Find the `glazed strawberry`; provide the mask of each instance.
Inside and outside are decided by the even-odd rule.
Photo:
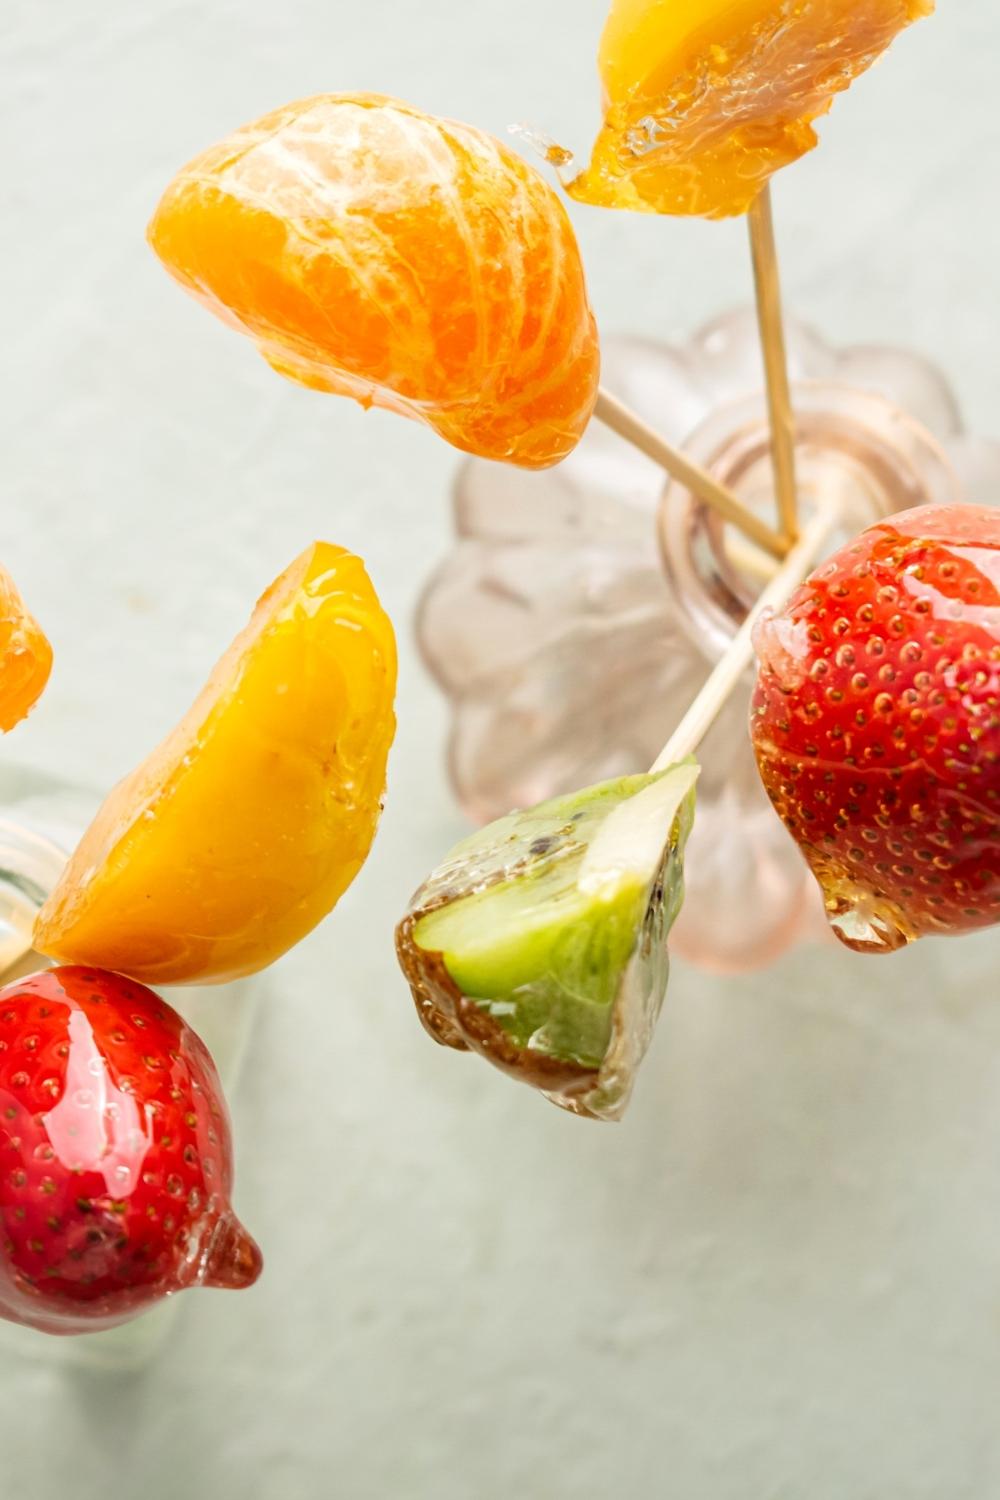
[[[822,889],[830,922],[840,939],[858,952],[887,952],[923,936],[963,933],[1000,921],[1000,512],[976,506],[911,509],[868,529],[815,572],[780,614],[764,618],[755,637],[760,666],[750,725],[761,776],[775,808],[800,845]]]
[[[119,976],[83,967],[63,967],[33,975],[0,989],[0,1316],[53,1333],[85,1332],[123,1322],[164,1296],[194,1285],[241,1287],[251,1285],[261,1270],[260,1252],[232,1213],[229,1202],[233,1171],[229,1123],[215,1067],[201,1040],[153,991]]]

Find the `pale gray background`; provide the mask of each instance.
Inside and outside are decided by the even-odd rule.
[[[989,936],[870,966],[839,953],[806,954],[750,981],[711,982],[677,965],[667,1013],[626,1125],[613,1131],[570,1120],[476,1063],[439,1052],[420,1033],[391,953],[392,925],[412,886],[461,828],[442,775],[443,708],[413,657],[406,624],[423,573],[448,545],[446,492],[457,458],[427,430],[287,386],[167,280],[143,245],[144,222],[173,169],[230,128],[290,98],[321,90],[374,88],[497,130],[524,118],[582,145],[594,120],[593,54],[605,0],[361,0],[5,0],[0,25],[3,138],[2,555],[52,633],[58,662],[44,706],[3,752],[106,786],[151,746],[181,710],[269,577],[316,535],[364,553],[402,636],[400,722],[384,823],[373,858],[332,921],[279,967],[238,1098],[239,1207],[266,1249],[267,1276],[251,1294],[191,1296],[166,1352],[141,1379],[82,1378],[7,1358],[0,1365],[0,1494],[35,1499],[245,1500],[570,1500],[993,1500],[1000,1491],[1000,944]],[[939,17],[910,34],[823,126],[823,150],[783,176],[776,194],[790,303],[834,338],[910,342],[945,364],[974,427],[1000,436],[997,316],[1000,14],[993,0],[944,0]],[[599,316],[605,328],[680,333],[749,295],[742,228],[576,213]]]

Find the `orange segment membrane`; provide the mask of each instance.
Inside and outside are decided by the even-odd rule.
[[[553,464],[573,450],[593,413],[599,373],[599,348],[575,235],[559,198],[538,172],[497,140],[468,126],[432,117],[383,95],[320,95],[296,102],[244,127],[188,164],[169,185],[149,227],[150,244],[173,276],[220,318],[249,336],[272,367],[292,381],[422,420],[459,449],[533,469]]]

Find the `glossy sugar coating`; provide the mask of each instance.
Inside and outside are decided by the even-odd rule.
[[[843,942],[860,951],[890,951],[924,935],[963,933],[1000,921],[1000,512],[978,506],[922,508],[899,514],[867,530],[812,575],[780,614],[761,621],[756,640],[760,667],[750,723],[761,777],[776,809],[804,853],[823,890],[829,920]]]
[[[575,235],[555,191],[511,150],[480,130],[429,115],[378,94],[319,95],[293,103],[237,131],[189,163],[170,184],[150,224],[149,241],[170,272],[220,318],[249,335],[272,366],[296,382],[425,421],[453,445],[488,458],[539,469],[569,454],[587,426],[596,398],[600,354]]]
[[[568,186],[574,199],[603,206],[669,214],[723,217],[745,212],[774,173],[818,144],[813,122],[831,108],[834,97],[875,61],[903,27],[934,10],[933,0],[614,0],[603,36],[599,60],[605,95],[605,119],[588,168]]]
[[[0,730],[7,732],[23,719],[32,709],[47,685],[52,665],[52,648],[42,629],[28,611],[14,581],[4,569],[0,568]]]
[[[233,1162],[228,1116],[214,1064],[198,1036],[158,996],[130,980],[82,967],[50,970],[15,982],[0,990],[0,1316],[54,1334],[89,1332],[128,1320],[166,1295],[198,1285],[240,1288],[251,1284],[261,1272],[261,1254],[230,1208]]]
[[[302,938],[331,910],[367,858],[381,811],[388,753],[394,735],[395,645],[393,632],[359,557],[322,541],[307,549],[263,595],[248,626],[224,655],[189,713],[145,762],[111,791],[37,920],[34,947],[57,959],[115,969],[148,983],[207,983],[231,979],[264,968]]]
[[[424,1027],[438,1042],[462,1050],[474,1050],[500,1069],[542,1091],[551,1101],[576,1114],[612,1121],[623,1114],[662,1005],[668,977],[667,937],[683,902],[683,857],[694,814],[695,765],[686,762],[654,775],[618,778],[504,817],[459,844],[419,889],[397,931],[397,952]]]

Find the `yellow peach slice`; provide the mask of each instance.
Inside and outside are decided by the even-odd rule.
[[[148,759],[111,791],[36,921],[35,947],[55,959],[115,970],[149,984],[220,982],[261,970],[299,941],[330,911],[360,869],[369,851],[380,814],[388,754],[394,733],[395,645],[393,631],[359,558],[328,543],[316,543],[291,564],[262,597],[249,624],[218,663],[195,705]]]
[[[817,146],[815,122],[829,111],[835,97],[882,54],[901,30],[934,10],[934,0],[663,0],[613,0],[600,48],[600,69],[604,87],[605,118],[589,167],[568,186],[574,199],[602,206],[657,213],[722,217],[746,212],[774,173]]]

